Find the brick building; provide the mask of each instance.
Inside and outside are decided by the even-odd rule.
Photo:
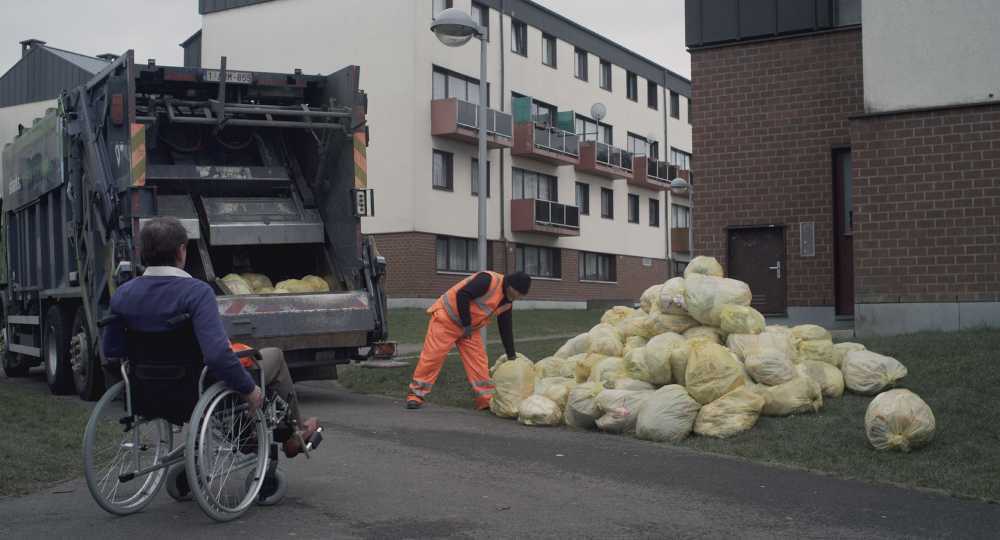
[[[694,251],[719,257],[730,275],[750,282],[758,309],[828,325],[851,317],[860,336],[1000,324],[1000,70],[992,54],[1000,44],[1000,11],[988,0],[963,3],[961,9],[942,10],[931,0],[861,2],[857,0],[818,0],[814,2],[759,1],[755,2],[687,0],[687,41],[692,57],[693,92],[697,97],[692,145],[699,156],[699,178],[694,194]]]

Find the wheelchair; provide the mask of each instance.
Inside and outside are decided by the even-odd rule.
[[[278,466],[278,441],[292,435],[282,424],[289,409],[286,400],[267,389],[254,349],[236,352],[245,366],[249,363],[265,396],[264,405],[251,416],[243,397],[220,382],[211,383],[189,316],[183,315],[171,321],[172,331],[149,333],[126,330],[126,356],[120,365],[122,380],[109,388],[94,408],[85,431],[83,447],[84,470],[88,489],[99,506],[111,514],[126,515],[139,512],[150,503],[164,483],[174,500],[194,498],[205,513],[215,521],[230,521],[243,515],[253,504],[272,505],[281,502],[287,490],[287,480]],[[320,443],[317,436],[305,445],[307,453]],[[175,434],[183,438],[183,444],[174,446]],[[104,327],[114,318],[100,321]]]

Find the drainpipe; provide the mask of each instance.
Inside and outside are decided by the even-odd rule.
[[[668,188],[665,202],[666,206],[665,218],[666,222],[664,229],[666,232],[666,258],[668,265],[668,277],[673,277],[671,275],[673,267],[672,237],[672,194]],[[663,76],[662,94],[663,112],[663,142],[665,162],[670,163],[670,151],[668,130],[669,118],[669,96],[667,88],[668,74],[664,69]],[[672,178],[667,180],[672,182]]]
[[[505,176],[506,172],[505,161],[505,150],[501,148],[500,153],[498,181],[499,185],[500,219],[500,234],[504,252],[504,261],[503,272],[507,273],[510,269],[509,260],[510,249],[508,239],[505,232],[507,210],[505,196]],[[506,0],[501,0],[499,26],[499,49],[500,87],[499,99],[501,112],[505,112],[506,106],[505,81],[505,43],[504,16],[506,12]]]

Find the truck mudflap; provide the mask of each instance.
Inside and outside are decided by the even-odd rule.
[[[363,347],[368,345],[367,336],[375,327],[375,313],[368,294],[363,291],[336,293],[222,296],[217,298],[220,314],[227,332],[231,339],[257,348],[278,347],[286,351],[308,349]]]

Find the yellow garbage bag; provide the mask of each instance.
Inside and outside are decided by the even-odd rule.
[[[638,314],[638,310],[625,306],[615,306],[605,311],[600,320],[601,323],[614,325],[623,320]]]
[[[531,395],[522,401],[519,406],[518,422],[527,426],[556,426],[563,424],[562,411],[556,403],[544,395]]]
[[[574,367],[574,376],[577,382],[580,383],[586,382],[590,379],[591,373],[595,365],[602,360],[609,356],[597,353],[588,353],[581,358],[577,357],[577,361]]]
[[[660,290],[660,307],[659,311],[664,314],[675,315],[687,315],[687,311],[684,298],[686,288],[684,277],[674,277],[665,282]]]
[[[722,308],[720,316],[721,327],[722,332],[726,334],[759,334],[763,332],[765,327],[765,320],[762,314],[752,307],[737,305],[727,305]]]
[[[536,378],[558,377],[562,376],[564,366],[568,359],[559,358],[554,356],[549,356],[535,363],[534,368]]]
[[[696,326],[684,332],[683,333],[684,338],[690,341],[697,339],[703,339],[716,344],[721,345],[723,342],[720,329],[708,326]]]
[[[691,432],[701,405],[691,397],[683,386],[674,384],[661,387],[650,395],[640,409],[636,422],[636,436],[640,439],[659,442],[678,442],[688,436]]]
[[[834,347],[832,340],[828,339],[819,339],[815,340],[803,340],[798,342],[797,349],[794,359],[795,363],[801,363],[809,361],[818,361],[827,363],[833,365],[834,361],[833,353]]]
[[[879,450],[897,450],[905,452],[924,446],[932,440],[936,429],[936,422],[933,412],[926,402],[916,394],[907,389],[894,389],[877,395],[868,406],[865,417],[866,434],[873,447]]]
[[[792,327],[790,331],[796,341],[818,340],[831,340],[832,338],[831,334],[827,330],[820,326],[812,324],[805,324]]]
[[[318,276],[312,275],[306,275],[300,280],[304,283],[308,285],[312,288],[312,292],[329,292],[330,288],[329,283],[324,279]]]
[[[801,377],[795,377],[790,381],[780,385],[767,387],[763,391],[765,404],[762,410],[762,415],[773,416],[785,416],[793,414],[818,412],[823,403],[821,387],[816,382],[809,378]]]
[[[597,407],[604,414],[596,420],[596,427],[602,431],[621,434],[634,431],[639,411],[646,399],[654,393],[650,390],[635,391],[614,389],[602,391],[596,398]]]
[[[806,377],[811,379],[820,385],[823,396],[834,398],[841,397],[845,391],[844,378],[841,370],[829,363],[809,360],[797,365],[796,369],[799,376]]]
[[[639,336],[632,336],[627,338],[626,338],[623,350],[623,356],[627,356],[629,352],[633,350],[643,348],[647,343],[647,339]]]
[[[620,378],[614,381],[612,388],[618,390],[654,390],[655,386],[652,384],[647,382],[626,377]]]
[[[506,355],[501,356],[491,370],[492,377],[496,388],[495,393],[491,402],[490,409],[496,416],[507,418],[516,418],[518,415],[520,402],[532,395],[534,388],[534,364],[526,357],[519,352],[514,360],[508,360]]]
[[[590,341],[589,352],[601,354],[607,356],[621,356],[623,351],[623,346],[624,338],[618,330],[613,326],[603,323],[596,326],[590,330]]]
[[[700,435],[718,438],[727,438],[750,429],[756,424],[766,400],[748,388],[741,387],[702,407],[697,415],[692,431]]]
[[[257,273],[242,273],[240,275],[252,289],[254,293],[261,293],[263,289],[269,289],[273,290],[274,286],[271,280],[266,275]]]
[[[872,395],[892,386],[907,375],[907,368],[896,359],[865,350],[849,352],[845,358],[842,370],[846,387],[853,392],[868,395]]]
[[[867,350],[865,346],[858,343],[845,342],[841,343],[837,343],[833,345],[832,360],[833,365],[839,368],[843,367],[845,356],[850,352]]]
[[[706,256],[696,256],[686,267],[684,273],[684,279],[688,278],[692,275],[705,275],[723,278],[724,274],[721,264],[715,258]]]
[[[640,298],[640,307],[645,313],[659,312],[659,300],[663,284],[658,284],[649,287],[643,292]]]
[[[685,340],[684,342],[672,350],[670,355],[671,373],[674,383],[682,385],[686,385],[686,369],[691,350],[690,341]]]
[[[314,286],[299,279],[290,279],[279,282],[274,286],[276,291],[280,290],[283,292],[299,294],[314,292]]]
[[[699,403],[706,404],[713,401],[744,384],[743,365],[724,347],[713,343],[697,340],[691,344],[691,352],[687,363],[685,377],[686,387],[691,396]]]
[[[613,386],[614,381],[625,376],[624,361],[621,357],[606,357],[593,365],[587,382],[597,382],[607,387]]]
[[[732,279],[694,274],[692,277],[685,276],[685,304],[690,315],[703,324],[708,326],[719,327],[721,323],[721,311],[725,305],[736,305],[749,306],[752,298],[749,286],[744,282]]]
[[[576,386],[576,382],[574,378],[560,377],[548,377],[535,380],[534,391],[534,395],[542,395],[552,400],[560,407],[560,411],[564,409],[568,398],[569,391]]]
[[[781,352],[790,362],[794,356],[789,333],[784,334],[766,331],[759,334],[729,334],[726,340],[726,345],[737,357],[741,361],[745,361],[747,356],[761,350],[766,349]]]
[[[562,358],[568,358],[578,354],[589,352],[590,344],[590,333],[584,333],[574,337],[569,340],[561,347],[557,350],[554,356]]]
[[[698,321],[685,314],[652,314],[649,316],[652,326],[653,336],[669,332],[681,334],[699,325]]]
[[[622,320],[615,324],[615,328],[619,331],[624,340],[630,337],[636,336],[648,339],[656,335],[656,332],[654,316],[648,315],[641,315],[627,318]]]
[[[785,354],[773,349],[755,349],[753,353],[746,357],[745,366],[748,373],[757,383],[774,386],[788,382],[797,376],[795,367]]]
[[[223,277],[222,280],[229,289],[233,295],[248,295],[253,294],[253,289],[244,278],[237,274],[232,274],[232,273]]]
[[[568,426],[586,429],[591,429],[595,427],[596,421],[602,414],[596,403],[596,396],[606,389],[599,383],[580,383],[570,391],[564,414],[564,421]]]

